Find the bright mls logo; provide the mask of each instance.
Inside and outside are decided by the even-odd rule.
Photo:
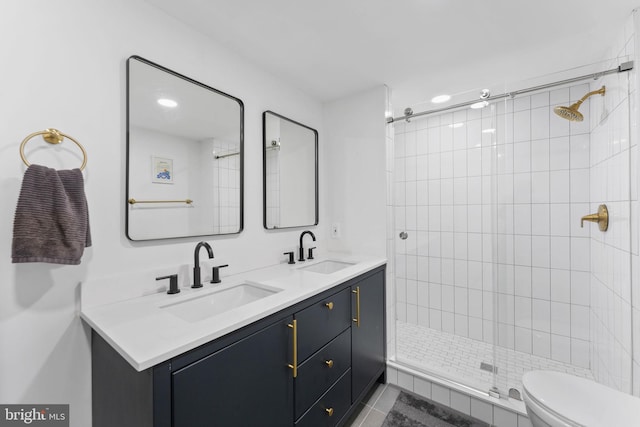
[[[69,404],[64,405],[0,405],[0,427],[26,426],[53,427],[69,427]]]

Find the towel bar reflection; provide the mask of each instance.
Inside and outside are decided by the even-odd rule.
[[[218,154],[214,154],[214,158],[216,159],[220,159],[229,157],[238,155],[241,153],[237,152],[233,152],[231,153],[219,155]]]
[[[80,167],[80,170],[84,170],[87,162],[87,153],[84,147],[76,140],[70,136],[54,128],[49,128],[42,131],[34,132],[25,138],[20,145],[20,155],[25,165],[30,166],[30,164],[27,160],[24,152],[24,148],[27,142],[35,136],[42,135],[45,141],[51,144],[59,144],[66,138],[67,138],[76,144],[82,152],[83,156],[83,161]]]
[[[179,203],[192,204],[193,200],[189,199],[179,200],[137,200],[133,198],[129,198],[131,199],[128,199],[128,203],[132,205],[136,204],[155,203]]]

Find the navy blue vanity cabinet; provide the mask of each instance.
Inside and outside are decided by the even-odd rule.
[[[385,382],[385,267],[381,266],[320,293],[143,371],[137,371],[99,334],[92,330],[92,397],[93,427],[334,427],[343,425],[376,381]]]
[[[173,372],[172,379],[173,427],[247,426],[278,427],[293,425],[293,415],[291,409],[293,402],[293,377],[286,363],[291,357],[291,347],[290,343],[291,331],[288,325],[293,320],[289,317],[273,324],[212,354]]]
[[[352,298],[352,325],[351,329],[352,383],[351,402],[355,404],[361,400],[369,389],[381,375],[384,375],[386,363],[385,294],[385,270],[382,269],[358,279],[350,286]]]
[[[306,308],[295,313],[298,331],[297,345],[300,364],[295,382],[295,413],[296,425],[309,423],[305,414],[314,403],[329,390],[351,365],[351,334],[350,330],[351,322],[350,291],[348,287],[338,292],[327,296]],[[331,416],[327,413],[323,414],[333,426],[342,417],[351,404],[348,393],[344,402],[338,402],[335,409],[331,410]],[[305,418],[304,422],[299,419]]]
[[[292,313],[280,312],[254,323],[144,371],[138,372],[99,335],[92,330],[92,387],[93,427],[252,427],[256,426],[273,427],[293,426],[293,377],[291,368],[293,348]]]

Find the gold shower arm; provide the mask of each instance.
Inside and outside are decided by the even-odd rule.
[[[600,94],[603,96],[605,95],[606,89],[603,85],[600,89],[593,91],[590,92],[585,95],[578,101],[571,106],[571,108],[576,108],[580,106],[585,100],[591,96],[598,94]]]

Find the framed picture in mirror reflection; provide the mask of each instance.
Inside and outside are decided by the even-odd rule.
[[[169,158],[152,156],[152,182],[156,183],[165,184],[173,184],[174,180],[173,167],[173,160]]]

